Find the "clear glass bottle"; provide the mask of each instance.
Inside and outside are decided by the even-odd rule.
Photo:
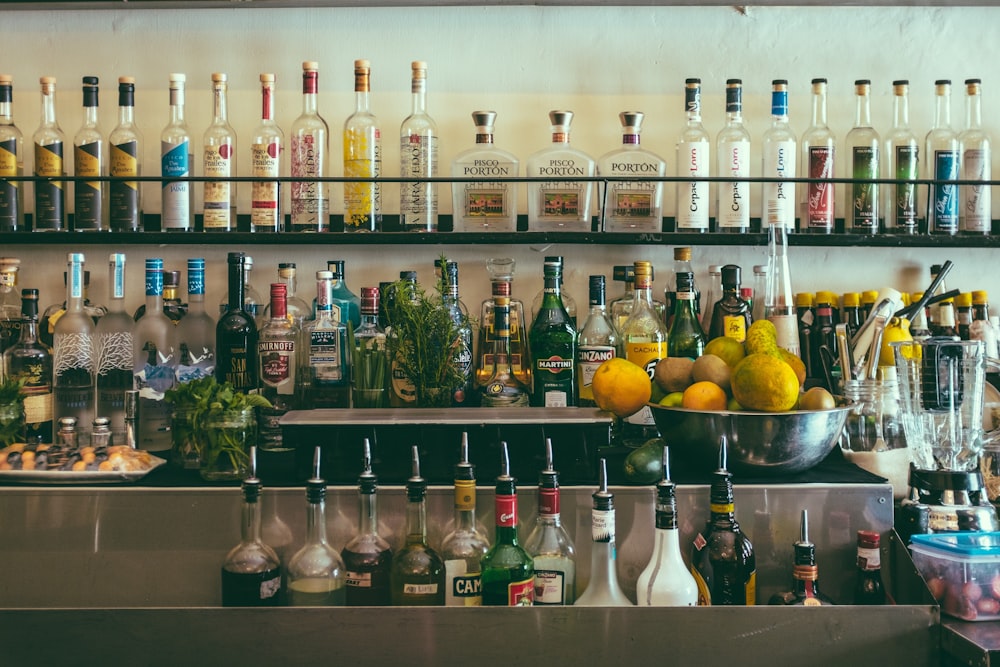
[[[300,334],[306,320],[312,319],[312,308],[304,300],[297,296],[297,265],[293,262],[280,262],[278,266],[278,280],[286,286],[286,317],[299,328]],[[269,303],[263,310],[262,321],[267,322],[271,317]]]
[[[445,269],[445,288],[442,294],[443,303],[459,332],[458,337],[454,344],[454,364],[463,376],[463,382],[452,391],[452,406],[457,407],[475,405],[474,397],[474,375],[472,329],[471,323],[467,313],[461,303],[459,295],[458,274],[458,266],[457,262],[447,261]]]
[[[302,63],[303,75],[303,110],[293,123],[290,132],[290,166],[291,176],[306,179],[318,179],[328,176],[327,167],[329,148],[329,126],[318,110],[318,62],[307,61]],[[324,232],[329,230],[329,215],[330,211],[329,184],[318,180],[304,180],[291,182],[291,232]]]
[[[670,480],[669,449],[665,444],[662,455],[662,476],[656,487],[654,543],[652,556],[637,580],[637,606],[693,606],[697,604],[698,592],[697,583],[689,571],[681,553],[675,484]]]
[[[228,179],[237,176],[236,157],[237,138],[235,131],[228,121],[228,105],[227,101],[228,77],[226,73],[212,73],[212,83],[213,105],[213,119],[203,136],[203,154],[202,167],[204,176],[220,179]],[[236,231],[236,211],[237,187],[235,183],[228,181],[204,181],[203,188],[204,202],[203,225],[204,231]]]
[[[363,470],[359,477],[359,518],[358,533],[346,544],[341,553],[346,568],[346,606],[387,606],[391,604],[391,578],[393,554],[389,544],[379,533],[377,505],[377,476],[373,473],[370,440],[364,438]]]
[[[668,335],[668,352],[671,357],[686,357],[692,359],[699,357],[703,354],[706,342],[706,338],[696,314],[694,304],[694,275],[690,272],[679,272],[677,276],[677,288],[675,308]]]
[[[729,178],[745,178],[750,176],[750,154],[751,138],[743,122],[742,109],[742,81],[738,79],[728,79],[726,83],[726,124],[717,137],[717,172],[720,177]],[[720,182],[718,188],[717,231],[724,233],[747,233],[750,228],[750,184],[746,182]]]
[[[741,269],[738,265],[727,264],[721,268],[722,282],[722,297],[714,304],[712,320],[708,335],[710,340],[722,336],[726,336],[734,339],[741,343],[745,341],[747,332],[752,321],[751,307],[740,295]]]
[[[250,465],[248,476],[242,483],[241,536],[240,543],[229,552],[221,567],[222,606],[278,606],[282,603],[281,576],[281,564],[275,551],[261,540],[261,482],[256,476],[256,446],[251,446]]]
[[[275,74],[263,72],[260,76],[262,108],[260,122],[253,130],[251,144],[251,175],[256,178],[267,179],[277,179],[281,174],[282,154],[285,142],[283,133],[275,119]],[[284,225],[282,206],[282,183],[276,180],[261,180],[251,183],[250,231],[257,233],[270,233],[283,231]]]
[[[101,177],[106,175],[108,158],[104,140],[99,127],[98,108],[99,79],[95,76],[83,76],[83,124],[74,137],[74,176],[78,179],[89,177]],[[107,221],[107,184],[102,181],[91,181],[75,180],[74,185],[74,212],[73,229],[77,231],[100,231],[106,229]]]
[[[785,225],[769,224],[767,231],[768,235],[767,278],[763,297],[754,296],[763,300],[762,316],[775,325],[778,346],[796,355],[800,354],[800,337],[798,323],[798,313],[792,288],[788,256],[788,229]]]
[[[170,423],[171,407],[164,399],[164,393],[174,386],[176,379],[175,332],[173,324],[163,311],[162,291],[163,287],[163,260],[159,258],[148,258],[145,262],[145,281],[146,311],[136,323],[133,332],[133,371],[136,389],[140,389],[139,448],[155,453],[164,454],[171,449]]]
[[[406,536],[404,544],[393,556],[391,578],[392,602],[394,606],[439,606],[445,604],[445,570],[444,563],[436,551],[429,546],[427,539],[426,508],[426,481],[420,474],[420,463],[418,449],[415,444],[412,448],[412,475],[408,480],[406,486],[407,501],[406,508]]]
[[[479,180],[466,182],[454,181],[452,187],[454,231],[496,231],[515,232],[517,227],[518,203],[518,183],[504,180],[510,178],[516,178],[520,175],[518,158],[511,153],[496,147],[494,141],[495,111],[474,111],[471,116],[476,129],[475,146],[462,151],[452,162],[452,176],[456,178],[474,178]]]
[[[886,177],[907,181],[913,181],[919,177],[920,164],[919,153],[919,142],[909,125],[908,80],[894,80],[893,85],[893,128],[885,138],[888,167]],[[895,234],[917,234],[919,230],[918,196],[916,183],[887,184],[883,189],[887,194],[885,201],[885,228]]]
[[[125,432],[125,392],[133,389],[134,320],[124,309],[126,256],[122,253],[111,253],[109,260],[109,294],[108,313],[96,324],[97,370],[96,382],[97,396],[97,415],[108,418],[112,432],[117,435]]]
[[[967,79],[965,83],[966,87],[966,128],[959,136],[961,160],[961,176],[962,180],[987,181],[992,180],[992,162],[991,137],[984,129],[982,123],[981,79]],[[991,185],[962,185],[962,203],[960,219],[960,228],[963,233],[968,234],[989,235],[992,231],[992,210]]]
[[[529,332],[531,355],[534,362],[531,405],[544,407],[574,407],[576,403],[576,330],[563,304],[560,289],[562,270],[561,258],[546,256],[544,266],[545,294],[541,306]]]
[[[710,168],[711,140],[702,123],[701,110],[701,78],[688,78],[685,82],[685,101],[686,123],[676,145],[676,173],[678,177],[685,176],[694,178],[711,176]],[[690,180],[677,182],[675,222],[675,230],[679,232],[707,232],[709,228],[709,181]]]
[[[830,179],[835,177],[835,164],[836,142],[834,133],[829,128],[827,121],[827,79],[823,78],[812,79],[812,118],[810,126],[803,135],[801,142],[801,158],[799,169],[802,177],[816,179]],[[800,231],[808,233],[829,234],[835,232],[835,188],[833,183],[821,181],[805,183],[800,224]]]
[[[20,231],[24,229],[24,205],[23,198],[24,186],[23,182],[5,180],[9,177],[24,177],[24,146],[23,133],[15,126],[12,109],[12,98],[13,76],[0,73],[0,231]]]
[[[647,261],[636,261],[634,266],[636,281],[632,311],[621,330],[625,358],[643,368],[652,380],[656,363],[661,359],[667,357],[667,344],[669,332],[661,318],[657,316],[652,300],[652,264]],[[638,446],[658,433],[650,409],[645,405],[640,411],[626,419],[623,435],[626,443]]]
[[[764,319],[764,304],[769,272],[769,268],[767,264],[753,266],[753,282],[751,304],[752,319],[755,321],[760,319]]]
[[[705,296],[701,319],[703,331],[706,331],[710,329],[715,302],[722,296],[721,273],[721,265],[709,265],[709,286]]]
[[[440,138],[436,123],[426,110],[426,91],[427,63],[422,61],[412,61],[411,66],[411,112],[402,123],[400,131],[400,177],[432,178],[438,175]],[[400,226],[405,231],[438,231],[438,196],[436,183],[412,181],[400,183]]]
[[[379,122],[370,107],[370,81],[371,69],[369,60],[354,60],[355,111],[345,121],[343,133],[343,165],[345,178],[365,179],[381,177],[382,154]],[[380,230],[382,225],[381,184],[376,182],[354,182],[344,183],[344,231],[374,232]]]
[[[786,179],[796,177],[797,147],[797,138],[789,124],[788,81],[783,79],[772,80],[771,105],[771,125],[762,136],[763,169],[761,175],[766,178]],[[792,182],[775,181],[762,184],[761,225],[781,224],[791,231],[795,229],[796,209],[796,183]]]
[[[935,82],[935,109],[933,126],[926,136],[925,141],[926,176],[936,181],[930,187],[930,192],[927,215],[927,229],[930,234],[955,235],[959,230],[959,217],[960,205],[958,184],[948,183],[959,178],[961,159],[959,138],[950,125],[951,80],[940,79]]]
[[[793,544],[794,557],[793,578],[793,590],[774,594],[769,601],[769,605],[802,606],[814,606],[833,605],[832,601],[820,592],[818,581],[818,571],[815,555],[815,545],[809,540],[808,519],[807,510],[803,509],[801,513],[800,528],[800,539]]]
[[[599,488],[593,495],[592,524],[591,531],[592,537],[590,579],[585,589],[575,602],[576,606],[633,606],[620,587],[616,565],[616,520],[614,504],[614,494],[608,490],[606,459],[601,458],[599,462]]]
[[[33,135],[34,153],[34,176],[39,177],[58,178],[66,176],[64,149],[65,145],[65,136],[56,119],[56,78],[44,75],[40,78],[41,94],[41,120],[38,128]],[[35,203],[33,225],[34,231],[61,231],[66,229],[65,182],[59,180],[35,182]]]
[[[305,374],[302,383],[305,395],[299,404],[313,408],[346,408],[350,406],[350,354],[347,343],[347,324],[335,318],[333,310],[332,289],[333,272],[320,270],[317,274],[317,308],[316,319],[307,324],[303,333],[304,349],[301,372]]]
[[[539,481],[538,514],[534,527],[524,544],[525,551],[532,557],[534,564],[535,588],[534,605],[573,605],[576,599],[576,551],[572,540],[561,522],[558,472],[553,468],[553,454],[551,438],[546,438],[546,468],[540,472]]]
[[[845,143],[847,167],[853,182],[846,187],[845,209],[845,229],[850,232],[865,234],[875,234],[879,231],[881,214],[880,207],[881,197],[879,184],[874,180],[880,177],[880,136],[872,126],[871,112],[870,79],[855,80],[856,109],[854,127],[846,134]]]
[[[346,285],[345,262],[341,260],[327,260],[327,270],[332,273],[331,293],[333,317],[338,320],[355,328],[360,325],[360,298]]]
[[[634,265],[619,265],[613,267],[613,281],[624,283],[624,293],[610,302],[609,310],[610,316],[616,329],[620,332],[625,321],[631,313],[631,309],[634,299],[634,288],[635,280]]]
[[[528,406],[530,390],[518,377],[511,363],[510,324],[510,299],[507,294],[511,283],[499,281],[493,283],[494,293],[492,300],[493,306],[490,337],[487,349],[481,355],[490,370],[490,374],[480,385],[481,398],[480,402],[483,407],[507,407]]]
[[[495,495],[495,542],[481,560],[483,606],[532,606],[534,599],[534,568],[533,559],[519,543],[517,532],[518,517],[516,479],[510,475],[510,467],[507,441],[501,441],[500,473],[496,480]]]
[[[79,424],[90,424],[94,418],[96,384],[95,380],[96,358],[95,323],[84,310],[83,284],[84,280],[84,255],[80,253],[68,253],[66,310],[56,321],[53,339],[53,383],[54,419],[73,416]]]
[[[480,529],[476,517],[476,490],[475,467],[469,460],[468,432],[462,432],[459,463],[455,466],[454,483],[454,527],[444,538],[441,545],[441,556],[444,561],[446,574],[445,595],[445,606],[482,606],[481,560],[489,549],[489,541]]]
[[[171,73],[169,77],[170,120],[160,136],[161,146],[161,176],[165,179],[172,177],[189,177],[193,175],[192,167],[193,163],[191,136],[185,118],[185,88],[186,76],[182,73]],[[193,197],[192,183],[166,180],[162,184],[161,227],[162,231],[190,231],[192,227]]]
[[[216,324],[216,358],[215,377],[220,382],[231,382],[236,390],[248,393],[257,389],[259,376],[255,351],[257,348],[258,330],[253,317],[246,309],[244,303],[244,267],[246,256],[241,252],[230,252],[227,257],[228,271],[228,307]]]
[[[481,305],[476,347],[478,356],[476,366],[476,386],[481,390],[493,374],[492,346],[495,340],[494,327],[494,297],[500,292],[509,299],[510,349],[509,362],[512,370],[523,386],[531,386],[531,368],[527,332],[529,322],[525,316],[524,304],[521,300],[512,296],[512,283],[516,260],[509,258],[489,258],[486,263],[491,282],[491,298],[484,299]]]
[[[663,223],[663,182],[654,180],[615,180],[599,184],[598,194],[599,228],[609,232],[642,232],[661,233]],[[667,163],[658,155],[640,146],[640,135],[644,114],[638,111],[624,111],[619,114],[622,130],[622,146],[598,158],[597,175],[619,178],[665,176]]]
[[[288,602],[289,606],[344,606],[346,602],[346,568],[340,554],[328,543],[325,510],[326,481],[320,477],[320,447],[316,446],[314,451],[313,476],[306,481],[307,514],[305,543],[290,559],[287,566]]]
[[[282,283],[273,283],[270,289],[270,318],[259,332],[257,350],[261,381],[261,392],[271,403],[273,407],[279,410],[291,410],[297,407],[296,394],[298,361],[300,333],[295,323],[287,317],[286,303],[287,287]]]
[[[389,373],[386,346],[386,334],[379,321],[379,312],[380,293],[378,288],[363,287],[361,299],[361,324],[354,330],[353,337],[354,345],[352,361],[352,406],[356,408],[381,408],[388,407],[388,387]]]
[[[118,78],[118,119],[117,124],[108,137],[110,155],[108,162],[108,175],[114,179],[109,184],[109,228],[113,231],[139,231],[143,228],[142,221],[142,209],[141,184],[137,181],[128,179],[142,176],[142,158],[143,144],[141,132],[135,122],[134,107],[135,78],[124,76]]]
[[[178,357],[177,372],[177,382],[184,383],[214,374],[216,360],[216,322],[206,310],[204,302],[205,279],[204,281],[205,263],[204,258],[189,258],[187,264],[188,314],[177,324],[176,335]]]
[[[528,223],[530,231],[577,231],[590,232],[592,227],[591,212],[593,196],[593,183],[589,181],[537,181],[528,183]],[[570,111],[549,111],[551,127],[551,144],[531,155],[527,160],[526,175],[534,178],[552,177],[563,178],[575,176],[593,177],[596,173],[596,162],[588,155],[570,145],[570,129],[574,114]]]
[[[22,315],[21,302],[18,298],[17,279],[20,263],[20,259],[4,257],[0,259],[0,353],[15,343],[19,336],[18,331],[21,325]],[[3,369],[2,363],[0,364],[0,373]]]
[[[605,305],[605,276],[592,274],[589,278],[589,297],[590,311],[577,337],[577,404],[581,407],[596,407],[591,384],[594,374],[603,362],[620,355],[620,339],[617,329],[608,314]]]
[[[38,289],[22,289],[21,293],[22,299],[22,316],[19,337],[17,341],[3,352],[3,366],[6,378],[23,380],[23,384],[20,390],[23,400],[25,428],[23,436],[26,443],[52,442],[53,434],[53,360],[50,351],[38,341]]]

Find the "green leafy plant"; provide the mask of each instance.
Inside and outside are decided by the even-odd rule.
[[[0,382],[0,448],[18,442],[23,442],[24,419],[23,406],[24,397],[21,390],[25,381],[23,378],[8,378]],[[11,406],[11,415],[6,412],[6,406]]]

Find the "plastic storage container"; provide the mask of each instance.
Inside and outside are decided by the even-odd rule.
[[[910,547],[914,564],[923,577],[929,590],[940,604],[945,613],[967,621],[1000,620],[1000,532],[960,532],[958,533],[924,534],[912,535]]]

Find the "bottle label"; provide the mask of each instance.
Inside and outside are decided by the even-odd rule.
[[[774,324],[776,331],[776,342],[779,347],[799,356],[800,350],[800,344],[798,330],[798,319],[796,315],[772,315],[766,318]]]
[[[55,377],[80,369],[84,369],[88,372],[92,372],[91,366],[95,357],[94,339],[91,335],[83,333],[63,332],[54,336],[53,371]]]
[[[102,182],[98,181],[76,181],[74,199],[75,207],[75,228],[80,229],[100,229],[103,218]],[[100,177],[102,169],[102,142],[98,141],[74,147],[74,159],[75,177]]]
[[[917,197],[917,185],[912,183],[891,186],[894,190],[893,202],[896,227],[910,231],[915,231],[918,226]],[[916,179],[918,172],[918,146],[897,146],[895,150],[896,169],[894,177],[901,180],[908,179]]]
[[[251,187],[251,226],[256,229],[275,230],[280,228],[280,184],[276,181],[255,181]],[[268,143],[254,143],[251,148],[251,173],[254,177],[263,178],[277,178],[279,174],[280,145],[276,140]]]
[[[391,382],[393,393],[397,399],[405,403],[412,403],[416,401],[416,388],[412,381],[407,377],[400,364],[398,359],[394,359],[391,368]]]
[[[429,229],[436,226],[437,196],[437,186],[433,183],[407,182],[400,185],[400,215],[405,219],[403,225],[408,226],[417,226]],[[413,134],[400,139],[400,177],[431,177],[437,175],[438,165],[438,136]]]
[[[959,216],[958,193],[958,186],[950,183],[938,183],[932,186],[932,194],[931,199],[933,224],[930,231],[937,232],[953,233],[958,230]],[[939,150],[934,153],[934,179],[940,181],[956,180],[959,176],[959,157],[956,150]]]
[[[834,230],[834,187],[832,183],[822,182],[807,183],[807,198],[805,227],[812,229],[819,229]],[[809,178],[820,179],[828,179],[834,177],[834,167],[835,149],[831,146],[810,146],[808,150],[808,162],[806,166]]]
[[[507,588],[508,594],[508,606],[533,606],[534,602],[534,577],[522,581],[509,583]]]
[[[625,358],[644,369],[652,382],[656,364],[661,359],[667,357],[667,344],[665,340],[660,342],[625,343]],[[644,406],[638,412],[626,419],[628,423],[641,426],[654,426],[655,422],[651,411],[648,406]]]
[[[438,583],[426,584],[419,584],[405,583],[403,586],[403,595],[415,595],[419,596],[424,595],[436,595],[438,591]]]
[[[796,183],[771,182],[762,184],[762,190],[764,205],[763,216],[767,224],[782,224],[789,230],[794,229],[795,221]],[[779,178],[794,178],[796,171],[796,145],[794,141],[780,141],[765,145],[763,173],[764,177]]]
[[[445,606],[482,606],[482,599],[481,576],[479,572],[469,573],[467,562],[463,559],[445,560],[446,584]]]
[[[741,602],[747,606],[756,605],[756,570],[753,570],[750,574],[744,586],[744,600]]]
[[[497,495],[495,498],[495,522],[496,527],[516,527],[517,523],[517,495]]]
[[[697,606],[711,606],[712,602],[711,592],[705,579],[700,571],[692,565],[690,571],[696,583],[698,593],[697,598]]]
[[[229,230],[232,226],[231,207],[233,206],[231,189],[231,183],[224,181],[204,182],[204,216],[203,220],[205,229]],[[232,168],[233,146],[228,141],[217,146],[205,146],[203,157],[203,171],[205,177],[228,178],[232,176]]]
[[[224,368],[223,380],[231,383],[240,390],[249,389],[256,389],[256,382],[253,382],[249,367],[247,351],[245,347],[241,346],[234,346],[225,351],[228,353],[222,358],[229,358],[228,368]]]
[[[544,488],[539,489],[538,510],[539,515],[545,517],[557,517],[560,513],[560,494],[558,489]]]
[[[964,185],[963,209],[964,215],[963,231],[978,233],[990,233],[992,226],[992,213],[991,190],[989,185]],[[989,150],[975,149],[967,149],[963,155],[963,178],[967,180],[987,181],[991,180],[991,154]]]
[[[60,181],[48,181],[35,183],[35,227],[43,229],[62,229],[65,212],[64,197],[64,183]],[[63,142],[58,142],[44,146],[35,144],[35,176],[59,177],[64,175],[63,156]]]
[[[723,335],[742,343],[746,340],[746,317],[742,315],[725,315],[723,318]]]
[[[852,195],[851,228],[869,231],[878,229],[878,212],[879,186],[872,180],[879,177],[878,147],[866,146],[857,146],[852,148],[852,172],[854,181],[851,186]]]
[[[109,189],[109,217],[112,228],[117,230],[138,229],[139,225],[139,187],[137,181],[111,181]],[[116,178],[125,178],[138,176],[138,141],[129,141],[111,146],[109,164],[109,175]]]
[[[344,178],[378,178],[381,174],[381,153],[380,132],[379,128],[362,128],[358,129],[346,129],[344,133]],[[349,182],[344,184],[345,226],[371,230],[378,222],[381,216],[381,187],[379,183],[369,183]]]
[[[592,385],[594,375],[599,367],[606,361],[615,357],[615,348],[611,346],[580,346],[577,352],[577,369],[579,385],[578,395],[580,400],[594,401]]]
[[[538,605],[565,605],[564,584],[565,572],[554,570],[535,570],[534,575],[534,595],[533,604]]]
[[[36,425],[53,422],[53,399],[50,383],[29,388],[27,384],[21,389],[25,396],[23,402],[25,423],[29,425]]]
[[[881,556],[880,549],[876,548],[865,548],[859,547],[857,550],[857,566],[859,570],[867,571],[878,570],[881,566]]]
[[[0,229],[7,230],[12,230],[19,227],[22,212],[18,208],[19,200],[18,193],[20,182],[7,181],[0,181]],[[0,178],[18,176],[17,140],[12,139],[0,141]]]
[[[545,187],[540,187],[538,191],[539,200],[538,204],[541,215],[546,218],[563,219],[578,219],[582,216],[581,203],[583,198],[582,189],[569,189],[574,184],[560,183]]]
[[[325,187],[317,180],[305,180],[291,182],[291,216],[293,225],[313,231],[325,230],[328,223],[323,217],[327,215],[328,203],[325,196]],[[296,177],[316,178],[324,175],[323,163],[325,158],[323,146],[318,143],[321,139],[311,133],[301,136],[293,136],[291,142],[291,176]]]
[[[615,543],[615,510],[600,510],[594,509],[592,512],[592,541],[602,543]]]
[[[165,229],[189,230],[190,226],[190,184],[186,182],[164,182],[162,188],[161,227]],[[190,175],[190,146],[188,140],[178,144],[172,144],[161,141],[161,173],[164,178],[173,177],[186,177]]]
[[[677,195],[676,228],[688,230],[709,230],[709,184],[705,181],[691,181],[677,183]],[[709,177],[709,145],[707,141],[681,142],[677,148],[679,176],[700,177]]]
[[[339,383],[345,380],[345,375],[342,363],[342,351],[339,330],[322,330],[309,332],[309,364],[312,380],[327,383]]]
[[[362,588],[372,588],[372,573],[368,572],[357,572],[345,571],[345,585],[349,587]]]
[[[511,216],[508,203],[509,185],[498,182],[494,183],[467,183],[462,193],[462,212],[466,218],[481,219],[505,219]]]
[[[718,225],[720,229],[749,229],[750,211],[750,184],[746,182],[723,182],[719,184],[718,207]],[[735,142],[719,142],[720,176],[736,178],[748,177],[750,173],[750,145],[748,141],[739,141]]]
[[[258,341],[259,367],[262,381],[264,385],[279,395],[290,396],[294,394],[295,384],[296,358],[295,341]]]

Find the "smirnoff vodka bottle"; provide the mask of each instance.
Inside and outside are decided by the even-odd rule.
[[[599,207],[604,231],[617,232],[641,231],[657,233],[662,232],[662,216],[663,181],[633,181],[610,181],[605,188],[603,184],[599,187]],[[621,147],[606,154],[598,160],[598,174],[615,177],[650,177],[665,176],[666,162],[656,154],[640,147],[640,134],[644,113],[636,111],[626,111],[618,114],[623,130]]]
[[[458,178],[474,178],[480,180],[465,182],[452,182],[454,231],[516,231],[518,199],[518,183],[504,180],[519,176],[519,162],[516,156],[495,146],[494,135],[495,111],[474,111],[471,115],[476,128],[476,145],[464,151],[457,156],[452,164],[452,176]]]
[[[895,80],[893,84],[893,114],[894,118],[892,130],[886,138],[886,157],[888,161],[887,177],[900,180],[916,180],[919,175],[919,141],[909,126],[908,109],[908,91],[909,85],[907,80]],[[885,228],[896,234],[918,234],[917,186],[915,183],[887,184],[884,188],[887,194],[885,204]]]
[[[400,132],[400,177],[437,177],[439,157],[439,136],[436,124],[426,111],[426,87],[427,65],[424,61],[414,61],[411,65],[412,70],[411,87],[412,110],[410,115],[403,121]],[[437,231],[437,186],[435,182],[402,182],[400,189],[400,224],[404,231]]]
[[[184,96],[186,78],[184,74],[174,73],[169,75],[170,121],[161,134],[161,174],[165,179],[169,177],[191,177],[192,151],[190,134],[184,117],[185,101]],[[189,231],[191,227],[192,192],[191,183],[165,180],[162,185],[161,226],[162,231]]]
[[[701,79],[691,78],[685,82],[685,104],[687,121],[676,147],[678,177],[685,176],[693,178],[710,176],[710,139],[701,122]],[[676,232],[707,232],[709,227],[709,186],[707,181],[692,181],[679,181],[677,187]]]
[[[930,234],[955,235],[959,230],[959,197],[958,186],[947,181],[958,180],[961,162],[959,140],[950,125],[950,104],[951,84],[950,80],[939,80],[935,82],[936,94],[936,103],[933,129],[926,135],[925,143],[926,175],[936,181],[931,186],[927,215],[927,229]]]
[[[853,182],[845,188],[847,195],[845,203],[845,226],[848,231],[866,234],[874,234],[879,231],[880,206],[879,184],[873,181],[880,176],[880,137],[872,127],[870,103],[870,80],[855,80],[856,106],[855,125],[848,133],[845,141],[849,172]]]
[[[992,157],[990,135],[982,128],[981,103],[981,79],[969,79],[965,81],[967,93],[966,100],[966,130],[959,135],[962,160],[962,180],[990,181],[992,177],[991,167]],[[992,226],[992,206],[990,185],[962,185],[961,232],[969,234],[990,234]]]
[[[812,123],[803,136],[801,143],[801,163],[800,168],[803,178],[827,179],[835,177],[835,137],[827,124],[827,106],[826,102],[827,82],[825,78],[812,79]],[[829,234],[835,230],[834,195],[834,185],[830,182],[807,182],[804,187],[805,195],[802,214],[800,218],[800,227],[802,232]]]
[[[743,123],[742,112],[742,82],[738,79],[728,79],[726,87],[726,125],[718,135],[717,144],[717,152],[718,176],[728,178],[744,178],[750,176],[750,136]],[[719,232],[732,233],[744,233],[749,231],[750,221],[750,203],[749,182],[732,181],[719,183],[718,194],[717,226]]]
[[[83,98],[84,118],[82,126],[74,138],[74,174],[78,179],[82,177],[100,177],[104,175],[107,158],[104,141],[98,126],[98,76],[84,76],[83,81]],[[74,230],[100,231],[105,227],[106,185],[103,181],[87,181],[77,180],[74,185]]]
[[[797,140],[789,125],[788,106],[788,80],[774,80],[772,84],[771,105],[772,126],[762,136],[763,167],[762,176],[769,178],[794,178],[796,173]],[[768,182],[762,185],[762,206],[761,215],[762,225],[780,224],[790,231],[795,227],[796,186],[794,182],[779,182]]]
[[[329,127],[318,111],[318,63],[306,60],[303,64],[303,111],[293,124],[291,130],[291,176],[313,179],[291,182],[291,231],[296,232],[315,232],[328,231],[329,221],[329,203],[328,184],[315,179],[327,176],[326,162],[329,149]]]
[[[528,184],[528,206],[529,228],[534,231],[579,231],[590,232],[591,226],[592,182],[560,181],[532,182]],[[577,176],[592,177],[596,174],[596,163],[590,156],[570,145],[570,131],[573,115],[572,111],[550,111],[549,116],[552,128],[552,141],[551,145],[531,155],[527,163],[527,177],[557,177],[561,178]]]

